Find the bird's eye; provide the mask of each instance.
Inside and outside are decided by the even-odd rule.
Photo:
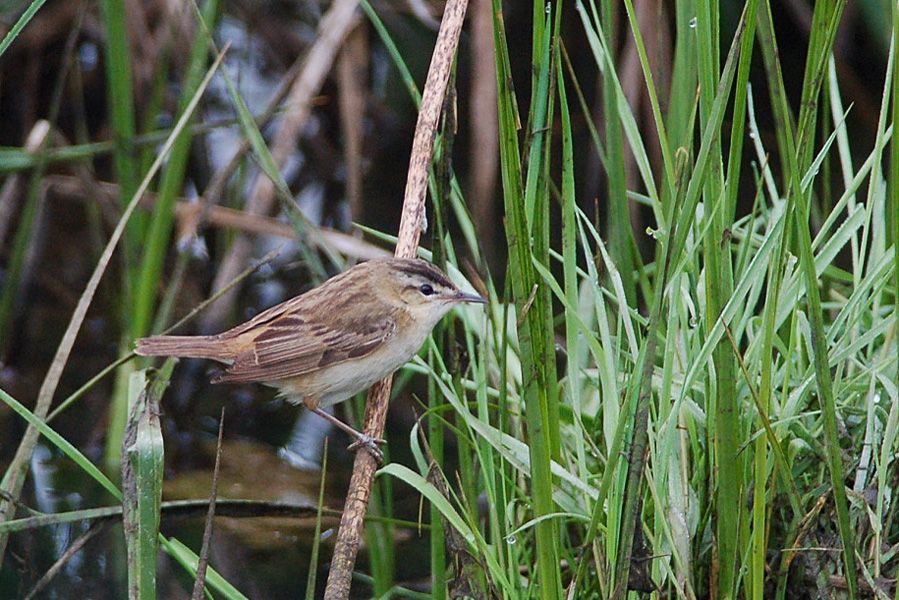
[[[420,291],[423,295],[428,296],[432,295],[436,292],[430,284],[424,284],[419,287]]]

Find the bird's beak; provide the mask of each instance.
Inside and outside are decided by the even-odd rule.
[[[465,303],[471,303],[486,304],[488,300],[476,294],[471,294],[459,291],[452,296],[452,300],[456,302]]]

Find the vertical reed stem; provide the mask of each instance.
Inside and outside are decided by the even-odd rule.
[[[414,258],[417,254],[425,209],[428,175],[437,128],[450,73],[467,7],[467,0],[450,0],[446,5],[424,89],[414,137],[395,255],[401,258]],[[367,452],[357,452],[354,467],[339,528],[324,598],[328,600],[341,600],[349,597],[352,571],[359,548],[365,515],[377,465],[373,456]],[[366,434],[379,439],[383,434],[392,382],[391,376],[373,385],[369,391],[363,429]]]

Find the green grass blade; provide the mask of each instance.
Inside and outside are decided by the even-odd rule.
[[[133,142],[136,132],[133,79],[131,64],[131,53],[126,21],[125,0],[102,0],[100,4],[103,18],[106,43],[105,48],[105,66],[107,89],[107,100],[110,112],[114,149],[114,161],[121,202],[125,205],[125,200],[132,197],[137,187],[139,168]],[[124,242],[124,308],[130,305],[133,286],[131,271],[143,226],[143,218],[138,216],[130,223]]]
[[[236,112],[241,130],[249,141],[255,158],[265,177],[269,179],[274,187],[276,196],[280,200],[282,208],[297,232],[297,238],[300,242],[298,247],[307,266],[318,280],[326,279],[326,271],[318,253],[312,249],[309,240],[316,240],[314,245],[325,252],[333,264],[342,265],[341,261],[328,244],[322,241],[316,229],[310,226],[294,202],[292,194],[265,142],[265,140],[246,103],[240,95],[233,80],[225,70],[221,72],[233,106]],[[214,42],[208,29],[203,28],[208,43],[214,47]]]
[[[180,564],[190,574],[195,577],[199,560],[198,556],[185,544],[174,538],[168,539],[162,536],[159,543],[173,559]],[[248,600],[245,596],[216,571],[209,567],[206,577],[206,584],[229,600]]]
[[[122,228],[127,224],[136,207],[138,201],[147,190],[151,181],[159,169],[180,135],[189,122],[213,76],[222,62],[224,54],[219,54],[207,71],[203,79],[179,118],[167,141],[160,150],[155,160],[135,192],[122,218]],[[127,413],[126,401],[127,397],[123,394],[118,394],[114,396],[117,400],[112,407],[105,451],[106,463],[110,465],[118,464]],[[126,364],[118,373],[118,385],[126,385],[128,369],[134,369]],[[111,239],[107,248],[103,253],[112,252],[119,238],[120,233]]]
[[[575,182],[573,148],[571,124],[565,80],[560,53],[556,53],[555,57],[561,126],[562,160],[562,238],[564,290],[568,306],[574,307],[578,305],[579,290],[577,280],[577,208],[575,198]],[[583,423],[583,411],[581,395],[580,359],[581,353],[578,327],[573,314],[566,306],[567,317],[565,321],[566,353],[566,378],[569,401],[573,410],[576,423]],[[586,480],[589,467],[587,463],[587,450],[582,435],[577,435],[576,440],[577,463],[580,477]]]
[[[646,336],[640,351],[640,367],[630,378],[627,394],[630,400],[627,412],[633,415],[630,447],[627,456],[626,479],[617,552],[615,559],[612,600],[621,600],[626,597],[631,573],[633,545],[637,528],[642,527],[641,510],[641,487],[648,450],[648,421],[652,391],[652,376],[657,342],[660,336],[660,323],[665,303],[665,293],[672,264],[671,257],[674,251],[672,244],[678,232],[674,228],[661,242],[657,251],[657,264],[661,265],[654,286],[651,313]],[[681,183],[673,188],[678,191],[675,201],[669,205],[669,220],[680,210],[686,190],[687,168],[686,153],[682,151],[679,155],[677,170]]]
[[[500,135],[500,160],[506,210],[506,234],[509,251],[509,275],[520,321],[519,334],[522,370],[535,376],[526,378],[523,394],[528,425],[531,471],[531,492],[535,518],[554,512],[550,466],[553,451],[549,401],[551,391],[547,373],[551,368],[554,379],[555,361],[545,362],[544,350],[552,341],[544,319],[549,308],[537,294],[539,283],[531,261],[529,216],[526,212],[525,192],[522,186],[522,169],[518,145],[518,114],[511,84],[511,74],[500,1],[494,0],[494,26]],[[546,600],[558,598],[561,593],[561,583],[557,529],[554,520],[544,520],[535,527],[537,566],[540,596]],[[541,169],[543,156],[531,154],[540,158],[529,165],[529,169]],[[553,66],[547,63],[544,68],[549,69]]]
[[[633,274],[634,259],[633,253],[634,240],[629,203],[627,196],[627,183],[625,169],[624,139],[618,104],[621,100],[611,79],[616,76],[614,72],[607,69],[600,69],[603,79],[602,99],[603,103],[603,119],[605,127],[606,170],[608,197],[608,213],[607,217],[610,253],[615,264],[620,267],[624,289],[630,303],[636,302],[636,286]],[[606,39],[615,39],[613,9],[614,3],[610,0],[604,0],[601,4],[602,23]]]
[[[662,165],[667,183],[672,186],[675,182],[674,161],[672,156],[670,143],[657,92],[644,41],[638,23],[632,0],[623,0],[626,10],[630,26],[630,30],[634,40],[645,82],[645,88],[648,94],[655,124],[656,132],[659,137],[660,148],[662,156]],[[716,88],[711,86],[709,93]],[[712,11],[707,11],[709,15]]]
[[[893,273],[893,283],[892,296],[895,304],[899,304],[899,144],[894,140],[891,145],[891,150],[889,168],[890,188],[888,208],[892,224],[890,241],[893,247],[892,267]],[[899,127],[899,60],[895,60],[893,66],[892,113],[892,127]],[[899,5],[893,3],[892,10],[892,29],[893,37],[892,44],[895,51],[899,51]],[[897,362],[896,371],[893,381],[895,386],[899,388],[899,362]],[[899,355],[899,338],[896,338],[895,351]],[[896,598],[899,600],[899,585],[896,589]],[[897,315],[894,319],[899,320],[899,311],[893,311]],[[899,566],[895,572],[899,575]]]
[[[326,481],[328,456],[328,441],[326,437],[322,452],[321,481],[320,483],[314,533],[307,577],[305,599],[308,600],[314,600],[316,592],[316,584],[321,536],[322,516],[322,510],[324,506],[325,498],[325,485]]]
[[[164,466],[163,443],[159,414],[159,401],[171,375],[176,360],[170,358],[152,382],[148,381],[146,370],[131,374],[129,390],[130,417],[122,447],[123,525],[127,549],[128,561],[129,598],[152,600],[156,597],[156,573]]]
[[[24,28],[32,19],[37,12],[47,0],[34,0],[23,13],[16,22],[9,30],[0,43],[0,56],[2,56],[8,48],[21,32]]]
[[[794,138],[790,129],[781,133],[779,140],[790,180],[790,192],[787,210],[796,212],[795,224],[800,257],[800,267],[805,280],[812,345],[819,400],[823,416],[828,469],[837,512],[837,519],[842,545],[848,596],[852,599],[856,597],[858,587],[854,535],[849,516],[847,499],[844,484],[842,459],[837,429],[836,408],[830,369],[828,361],[822,310],[809,228],[810,204],[811,194],[801,191],[801,179],[805,165],[811,164],[812,146],[817,110],[816,98],[826,74],[826,68],[844,3],[836,1],[816,3],[813,18],[813,34],[809,44],[798,129]],[[774,102],[775,113],[782,124],[788,122],[783,78],[772,67],[776,62],[776,51],[773,47],[770,6],[762,22],[763,55],[769,70],[769,79],[773,80],[772,95],[779,100]]]
[[[406,483],[425,496],[432,505],[436,507],[447,521],[454,527],[467,543],[475,544],[475,535],[471,529],[449,502],[439,491],[436,487],[419,474],[399,463],[391,463],[379,469],[378,475],[390,475]]]
[[[69,442],[20,403],[0,388],[0,397],[7,405],[54,445],[71,459],[82,469],[118,500],[122,499],[121,493],[118,489],[94,464]]]
[[[144,241],[140,268],[137,278],[135,300],[131,314],[131,338],[139,338],[149,334],[154,311],[159,304],[157,296],[163,265],[168,251],[174,215],[174,204],[182,189],[193,133],[188,124],[176,137],[162,175],[162,179]],[[181,94],[178,114],[184,114],[203,79],[208,46],[202,37],[197,37],[192,46],[185,78],[181,85]],[[206,28],[212,28],[218,11],[218,0],[206,0],[200,16],[204,21]]]

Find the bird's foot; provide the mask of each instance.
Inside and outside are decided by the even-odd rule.
[[[357,440],[347,448],[353,452],[363,448],[377,461],[378,465],[383,464],[384,454],[378,446],[386,444],[386,440],[369,436],[354,429],[342,421],[325,411],[317,407],[308,407],[311,411],[325,419]]]
[[[382,465],[384,461],[384,456],[383,452],[379,446],[387,443],[386,440],[372,437],[360,432],[356,432],[356,441],[348,447],[348,451],[355,452],[361,449],[365,449],[376,461],[378,465]]]

